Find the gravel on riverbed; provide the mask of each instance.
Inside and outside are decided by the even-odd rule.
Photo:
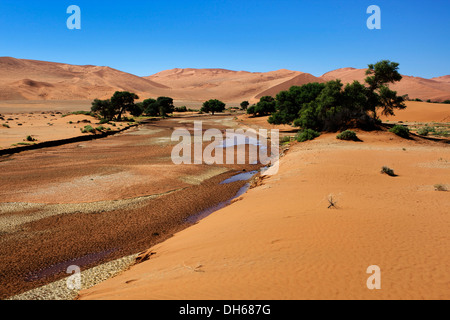
[[[49,284],[29,291],[9,298],[8,300],[73,300],[77,298],[79,292],[92,287],[100,283],[121,273],[134,264],[139,254],[136,254],[118,259],[92,268],[81,272],[81,290],[74,289],[74,290],[69,289],[68,283],[72,276],[69,275],[68,277]]]

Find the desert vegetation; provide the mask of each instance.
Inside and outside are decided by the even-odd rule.
[[[337,139],[341,140],[352,141],[357,141],[359,140],[355,132],[350,130],[346,130],[337,135]]]
[[[410,131],[406,126],[400,125],[396,125],[388,131],[394,133],[399,136],[403,138],[408,138],[410,133]]]
[[[206,113],[210,113],[210,112],[214,115],[215,113],[219,113],[224,111],[226,107],[226,104],[223,102],[219,100],[215,99],[211,99],[203,103],[203,105],[201,109],[201,112]]]
[[[394,115],[395,109],[405,109],[404,97],[398,96],[396,92],[389,89],[389,84],[400,81],[402,77],[398,71],[398,63],[385,60],[369,65],[366,74],[365,84],[355,81],[351,84],[344,86],[340,80],[335,80],[324,83],[311,83],[301,86],[293,86],[289,90],[280,92],[273,101],[264,96],[257,105],[248,108],[247,112],[256,116],[272,113],[268,120],[272,124],[291,124],[304,130],[309,129],[317,131],[325,131],[334,132],[354,127],[366,129],[374,129],[379,123],[378,114],[389,115]]]
[[[125,91],[121,92],[117,91],[109,100],[103,100],[95,99],[92,103],[91,113],[92,113],[102,119],[103,123],[107,123],[114,120],[130,122],[130,119],[122,116],[127,112],[129,113],[134,117],[139,117],[143,115],[150,116],[160,116],[165,117],[175,111],[175,108],[173,104],[173,99],[169,97],[159,97],[156,99],[147,99],[139,103],[135,103],[135,100],[140,99],[136,94]]]
[[[320,133],[314,130],[310,129],[304,129],[306,130],[299,131],[299,132],[296,137],[296,140],[299,142],[304,142],[309,140],[313,140],[321,135],[320,134]]]
[[[382,175],[383,174],[387,174],[386,175],[394,177],[397,176],[394,172],[394,170],[386,166],[383,166],[381,170]]]

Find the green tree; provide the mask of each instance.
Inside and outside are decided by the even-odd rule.
[[[270,96],[264,96],[262,97],[261,97],[259,102],[255,105],[255,109],[253,111],[254,115],[257,116],[265,116],[276,111],[276,103],[274,98]]]
[[[324,89],[325,85],[321,83],[309,83],[302,86],[292,86],[289,90],[278,93],[276,97],[276,112],[267,120],[272,124],[292,124],[299,116],[300,111],[308,104],[315,100],[322,90]]]
[[[398,97],[397,92],[390,90],[388,85],[402,80],[402,76],[398,71],[399,63],[388,61],[390,60],[384,60],[373,64],[369,64],[366,73],[367,77],[365,80],[369,87],[368,100],[368,108],[373,114],[374,119],[377,119],[377,109],[382,108],[382,114],[387,115],[394,115],[394,109],[402,109],[406,108],[404,101],[404,97]]]
[[[124,112],[127,111],[131,112],[135,107],[134,104],[134,100],[139,98],[136,94],[125,91],[116,91],[112,97],[111,99],[111,103],[114,108],[116,111],[117,115],[117,119],[120,121]]]
[[[113,119],[116,115],[116,110],[109,99],[107,100],[103,100],[95,99],[92,103],[91,111],[95,113],[100,115],[103,119],[107,120],[108,122],[113,120]]]
[[[173,104],[173,99],[169,97],[158,97],[156,101],[157,106],[159,110],[159,115],[165,117],[169,114],[173,113],[175,109],[174,105]]]
[[[148,116],[152,116],[154,117],[159,115],[159,107],[156,100],[151,98],[143,101],[142,103],[144,111],[144,114]]]
[[[242,110],[247,110],[247,109],[250,104],[248,101],[242,101],[240,105]]]
[[[219,100],[215,99],[211,99],[203,103],[203,105],[201,109],[201,111],[207,113],[211,112],[213,115],[217,112],[222,112],[225,110],[226,104],[223,102]]]

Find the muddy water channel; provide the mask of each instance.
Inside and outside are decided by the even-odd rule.
[[[257,174],[262,165],[208,164],[191,165],[187,164],[175,165],[170,156],[176,143],[171,140],[173,130],[181,128],[194,131],[193,121],[202,120],[202,130],[213,128],[223,131],[237,126],[231,116],[199,117],[151,121],[131,130],[108,138],[21,153],[13,156],[0,158],[0,299],[22,293],[68,276],[66,270],[71,265],[77,264],[83,270],[123,257],[141,252],[164,240],[226,204],[233,198],[247,191],[249,180]]]

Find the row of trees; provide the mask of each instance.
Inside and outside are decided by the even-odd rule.
[[[187,107],[175,108],[173,103],[173,99],[169,97],[159,97],[156,99],[147,99],[137,103],[134,101],[140,98],[136,94],[125,91],[117,91],[110,99],[104,100],[95,99],[92,103],[91,111],[97,114],[106,121],[111,121],[115,119],[121,121],[124,113],[129,112],[132,116],[137,117],[142,115],[149,116],[160,116],[164,117],[176,111],[187,112]],[[218,99],[212,99],[211,100],[204,102],[200,112],[216,114],[216,112],[222,112],[225,110],[226,104]]]
[[[95,99],[92,103],[91,111],[99,115],[103,119],[107,121],[112,121],[113,119],[122,120],[122,115],[127,112],[136,117],[140,116],[144,114],[150,116],[166,116],[171,113],[173,113],[175,108],[173,104],[173,99],[168,97],[160,97],[156,99],[148,99],[138,103],[134,101],[140,98],[136,94],[125,91],[116,91],[111,99],[103,100]]]
[[[398,71],[398,63],[385,60],[369,66],[366,74],[365,85],[357,81],[344,87],[340,80],[336,80],[325,83],[311,83],[300,86],[293,86],[289,90],[278,93],[275,99],[271,97],[262,97],[258,103],[248,108],[247,113],[257,116],[271,115],[268,121],[272,124],[289,124],[306,129],[312,129],[320,131],[335,131],[349,127],[373,127],[378,120],[378,113],[385,115],[394,115],[394,110],[406,108],[403,97],[398,96],[396,92],[389,89],[389,84],[399,81],[403,78]]]

